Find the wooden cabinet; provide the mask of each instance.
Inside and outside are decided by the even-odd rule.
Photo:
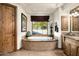
[[[12,5],[8,4],[5,4],[1,3],[0,6],[0,52],[5,52],[3,53],[11,52],[15,50],[16,50],[16,7]]]
[[[66,55],[70,55],[70,51],[71,47],[70,49],[71,46],[68,40],[65,40],[64,45],[64,52]]]
[[[79,56],[79,40],[76,40],[72,38],[62,35],[63,39],[62,40],[62,45],[64,53],[69,56]]]
[[[77,51],[77,46],[73,44],[72,46],[71,44],[71,55],[74,56],[76,55]]]
[[[77,49],[78,50],[77,53],[78,51],[77,56],[79,56],[79,46]]]

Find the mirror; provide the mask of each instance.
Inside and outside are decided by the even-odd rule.
[[[77,7],[71,10],[70,12],[71,16],[70,21],[70,32],[73,31],[79,31],[79,6],[77,6]]]

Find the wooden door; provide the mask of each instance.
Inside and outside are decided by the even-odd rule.
[[[3,33],[3,51],[6,52],[11,52],[15,50],[16,38],[16,28],[15,23],[16,25],[16,18],[15,20],[16,14],[15,12],[16,10],[13,6],[5,4],[1,4],[2,6],[2,10],[3,14],[2,18],[3,20],[2,21],[2,25],[3,29],[2,27]]]
[[[0,4],[0,51],[1,53],[3,49],[2,44],[2,36],[3,38],[2,33],[2,8]]]

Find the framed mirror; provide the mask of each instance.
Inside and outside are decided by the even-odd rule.
[[[71,24],[69,25],[71,25],[70,29],[71,27],[71,31],[79,31],[79,6],[78,6],[76,7],[70,11],[71,17],[71,22],[70,20]]]
[[[68,16],[64,15],[65,16],[61,16],[61,31],[68,31]]]
[[[21,14],[21,32],[26,32],[27,30],[27,18],[22,12]]]

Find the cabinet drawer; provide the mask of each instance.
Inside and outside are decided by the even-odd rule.
[[[79,56],[79,46],[77,49],[78,51],[77,52],[77,56]]]
[[[72,46],[71,44],[71,56],[76,56],[77,54],[77,46],[73,44]]]

